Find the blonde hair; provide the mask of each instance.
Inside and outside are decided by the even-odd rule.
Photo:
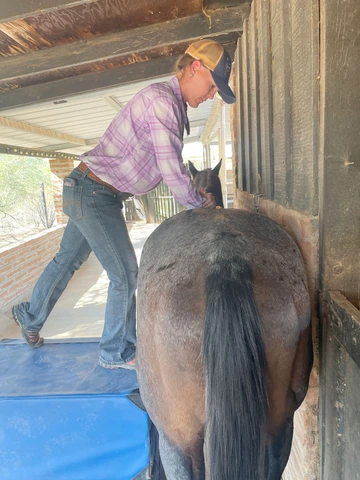
[[[192,64],[196,59],[195,59],[191,56],[188,54],[184,54],[177,62],[175,66],[176,72],[184,69],[188,66]]]

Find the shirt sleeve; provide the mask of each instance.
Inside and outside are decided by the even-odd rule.
[[[163,98],[158,98],[152,105],[149,114],[148,123],[153,144],[157,165],[164,180],[173,194],[175,199],[188,208],[202,207],[202,200],[193,183],[188,172],[183,164],[182,154],[183,144],[183,125],[181,119],[181,115],[177,106],[171,99]]]

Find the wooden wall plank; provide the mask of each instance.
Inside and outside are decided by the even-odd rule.
[[[271,201],[274,197],[274,167],[273,144],[272,104],[272,72],[270,28],[270,9],[269,0],[257,2],[258,38],[259,76],[259,113],[260,131],[262,176],[263,192]]]
[[[249,62],[250,84],[249,99],[250,103],[251,117],[250,121],[251,125],[251,193],[262,193],[261,184],[262,173],[261,166],[261,155],[259,111],[259,85],[258,62],[258,47],[257,43],[258,39],[257,28],[257,6],[258,2],[253,2],[250,16],[249,17],[249,28],[248,32],[249,50]]]
[[[248,44],[248,30],[249,32],[248,20],[246,20],[243,25],[242,48],[242,79],[243,103],[244,133],[244,142],[245,160],[244,164],[245,174],[245,182],[244,189],[250,193],[253,182],[252,180],[251,169],[252,145],[251,136],[252,138],[251,125],[251,113],[249,96],[250,82]]]
[[[243,87],[242,76],[243,78],[242,65],[242,46],[243,42],[241,38],[239,38],[237,44],[237,48],[235,53],[235,57],[236,93],[235,113],[236,119],[235,123],[237,144],[236,145],[236,166],[235,170],[236,178],[236,187],[245,190],[245,180],[246,176],[245,169],[245,149],[244,126],[244,108]]]
[[[291,56],[292,80],[291,85],[292,165],[291,177],[292,191],[291,205],[299,210],[316,215],[318,211],[318,177],[317,173],[318,165],[318,100],[319,96],[318,77],[319,60],[318,43],[319,28],[318,5],[317,0],[290,0]]]
[[[273,58],[272,65],[272,75],[273,79],[272,86],[273,108],[274,156],[274,199],[284,206],[290,206],[292,189],[291,180],[291,121],[290,74],[291,70],[289,24],[290,20],[289,9],[289,0],[274,0],[270,2],[271,10],[271,29],[272,47],[271,49]]]
[[[325,295],[325,313],[326,321],[323,325],[323,339],[322,360],[324,377],[322,383],[322,393],[323,415],[321,423],[324,426],[322,480],[343,480],[359,478],[360,459],[358,454],[360,443],[359,429],[360,425],[359,411],[360,403],[358,392],[358,387],[360,380],[360,352],[358,347],[360,340],[360,317],[359,310],[349,303],[339,291],[328,291]]]
[[[358,0],[325,1],[320,12],[323,23],[321,27],[320,108],[320,201],[320,263],[322,267],[320,289],[325,290],[338,290],[359,309],[360,303],[359,281],[360,243],[360,145],[359,136],[360,114],[360,90],[359,86],[360,72],[360,10]]]

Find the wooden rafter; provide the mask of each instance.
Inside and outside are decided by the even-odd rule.
[[[87,143],[84,139],[70,135],[65,134],[41,127],[35,126],[27,123],[21,122],[8,118],[0,117],[0,125],[10,128],[14,129],[21,130],[31,133],[36,134],[47,137],[50,137],[76,144],[83,145],[87,145]]]
[[[21,88],[0,94],[0,111],[15,107],[23,106],[51,100],[52,101],[69,97],[75,95],[128,84],[143,80],[157,79],[174,73],[175,64],[178,57],[173,57],[169,56],[155,59],[150,61],[138,62],[118,68],[80,75],[76,77],[76,81],[71,77]],[[225,46],[231,55],[237,45],[233,43]]]
[[[0,30],[19,44],[27,49],[32,48],[36,50],[40,48],[47,47],[51,46],[50,42],[45,39],[30,25],[25,21],[21,19],[14,21],[10,23],[0,23]]]
[[[175,44],[184,43],[190,43],[198,38],[213,37],[236,31],[241,32],[243,20],[249,13],[249,3],[237,7],[218,9],[206,14],[202,12],[188,17],[164,22],[160,24],[136,28],[131,30],[105,35],[37,51],[28,54],[11,56],[2,61],[2,67],[0,71],[0,82],[8,82],[30,76],[39,75],[81,65],[119,58],[124,59],[124,65],[146,60],[151,58],[151,49],[165,49],[165,53],[170,53]]]
[[[41,2],[38,0],[3,0],[1,7],[1,12],[0,23],[12,21],[20,18],[24,18],[30,15],[35,15],[41,13],[45,13],[66,8],[70,8],[79,5],[94,2],[98,0],[42,0]]]

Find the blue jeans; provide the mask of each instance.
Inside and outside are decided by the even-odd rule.
[[[73,186],[67,186],[64,182],[63,193],[63,209],[70,219],[65,229],[59,251],[43,272],[34,288],[30,302],[21,303],[14,308],[22,325],[30,331],[39,332],[57,301],[72,277],[93,250],[109,278],[109,284],[104,327],[100,343],[100,360],[110,366],[118,366],[135,358],[136,328],[135,295],[138,269],[136,257],[121,210],[122,204],[119,194],[115,194],[108,188],[92,180],[76,167],[70,175],[75,181]]]

